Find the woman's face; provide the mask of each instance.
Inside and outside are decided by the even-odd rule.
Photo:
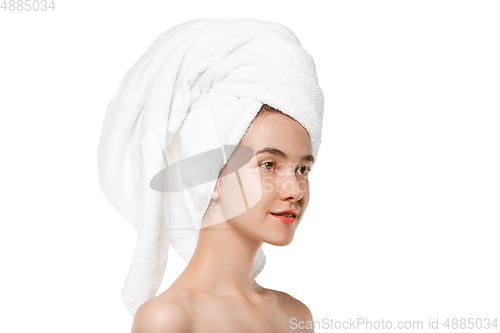
[[[212,197],[218,200],[224,216],[229,224],[247,234],[264,242],[276,245],[288,245],[292,240],[296,229],[308,204],[309,196],[308,172],[313,166],[313,160],[309,136],[306,130],[295,120],[280,112],[263,110],[252,123],[239,145],[252,148],[254,156],[245,166],[220,178]],[[243,150],[238,147],[233,154],[228,162],[229,170],[232,163],[240,157]],[[292,211],[296,214],[294,218],[272,215],[287,210]]]

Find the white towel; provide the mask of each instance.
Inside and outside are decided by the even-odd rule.
[[[302,47],[293,32],[283,25],[252,19],[203,19],[186,22],[166,31],[158,37],[145,53],[124,76],[115,96],[108,105],[97,152],[99,182],[104,195],[137,230],[137,241],[134,256],[122,290],[122,298],[133,316],[141,304],[156,295],[166,267],[169,245],[173,247],[187,263],[190,259],[196,246],[202,218],[209,204],[219,171],[224,167],[225,160],[217,159],[205,163],[211,180],[185,189],[185,185],[196,170],[178,169],[178,178],[165,182],[173,188],[180,186],[178,191],[155,190],[151,180],[167,166],[215,149],[223,149],[228,160],[262,105],[266,104],[285,113],[301,123],[310,135],[313,156],[317,159],[320,144],[323,113],[323,95],[319,86],[313,59]],[[258,275],[265,265],[265,255],[260,247],[254,263],[254,276]]]

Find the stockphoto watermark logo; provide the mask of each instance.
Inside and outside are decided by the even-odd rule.
[[[378,320],[372,320],[365,318],[350,318],[346,320],[335,320],[332,318],[323,318],[319,320],[309,321],[302,321],[295,318],[290,318],[290,328],[299,330],[306,329],[350,330],[354,330],[363,329],[363,330],[372,329],[378,330],[385,329],[423,329],[424,325],[423,321],[396,321],[394,325],[392,321],[382,319]]]
[[[142,144],[144,160],[155,162],[145,164],[146,172],[150,180],[149,186],[153,191],[165,193],[166,202],[177,202],[186,207],[195,226],[202,218],[202,210],[206,208],[201,206],[200,199],[206,200],[216,181],[223,185],[223,198],[219,201],[223,207],[217,210],[210,209],[210,220],[204,219],[205,226],[212,225],[240,215],[254,207],[261,199],[265,193],[285,191],[300,196],[308,189],[307,176],[310,169],[309,162],[302,159],[297,163],[276,163],[276,159],[264,160],[259,164],[256,156],[264,152],[280,156],[287,156],[276,148],[268,147],[256,153],[252,147],[241,144],[221,144],[218,131],[209,109],[193,111],[186,117],[183,126],[186,130],[173,133],[166,131],[168,123],[159,125],[144,137]],[[166,218],[169,229],[184,229],[189,227]],[[158,166],[160,155],[163,162],[161,169],[155,169],[154,165]]]
[[[434,330],[438,331],[443,330],[473,330],[486,329],[497,330],[499,326],[497,318],[480,317],[464,318],[428,318],[425,320],[387,320],[382,318],[376,320],[358,317],[359,318],[349,318],[345,320],[336,320],[332,318],[323,318],[319,320],[309,321],[302,321],[296,318],[290,318],[290,328],[300,330],[307,329],[344,330],[392,330]]]
[[[226,145],[218,149],[214,149],[183,159],[176,163],[171,164],[165,159],[165,167],[152,178],[150,186],[153,190],[161,192],[178,192],[188,207],[194,207],[197,204],[193,198],[211,194],[207,192],[200,194],[199,190],[203,191],[207,189],[204,185],[220,178],[219,181],[224,183],[225,208],[223,213],[219,210],[211,209],[209,216],[204,221],[202,227],[216,224],[239,215],[249,210],[259,202],[262,196],[259,175],[252,171],[252,166],[255,159],[253,149],[243,145]],[[225,156],[229,156],[229,152],[236,149],[228,163]],[[223,165],[224,169],[219,170]],[[209,190],[214,191],[210,186]],[[191,208],[190,212],[195,210]]]
[[[192,110],[186,115],[181,129],[169,128],[167,122],[159,123],[143,137],[141,153],[145,162],[143,165],[149,180],[149,187],[154,191],[164,193],[162,200],[169,207],[163,210],[165,224],[164,228],[188,230],[200,228],[200,221],[206,217],[202,214],[207,212],[206,206],[214,189],[215,181],[223,182],[226,202],[230,209],[224,211],[224,219],[218,214],[213,214],[214,209],[210,210],[211,214],[210,225],[223,221],[248,211],[259,202],[262,196],[262,188],[259,174],[257,169],[252,167],[257,164],[253,148],[243,145],[227,143],[222,144],[219,135],[220,129],[215,125],[209,107],[204,109]],[[184,216],[187,214],[191,217],[191,221],[180,215],[169,215],[169,211],[175,210]],[[223,126],[223,122],[219,120],[219,127]],[[171,210],[173,204],[177,208]]]

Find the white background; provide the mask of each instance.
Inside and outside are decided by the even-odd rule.
[[[500,218],[500,3],[493,1],[184,1],[56,1],[54,12],[0,12],[0,146],[2,157],[0,178],[1,208],[0,330],[4,332],[128,332],[133,319],[119,296],[134,251],[136,236],[134,227],[117,212],[100,191],[97,179],[97,146],[105,111],[125,73],[164,30],[188,20],[206,17],[249,17],[282,23],[292,29],[315,60],[321,87],[325,95],[324,135],[315,169],[311,175],[311,201],[293,242],[288,247],[265,246],[268,264],[257,280],[264,287],[285,291],[308,305],[317,321],[325,317],[340,320],[362,317],[372,320],[422,320],[427,325],[428,318],[473,317],[491,318],[500,314],[499,226]],[[172,250],[161,292],[180,274],[185,264]]]

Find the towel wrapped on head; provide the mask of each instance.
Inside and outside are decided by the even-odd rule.
[[[170,244],[187,263],[194,253],[203,216],[209,205],[219,172],[224,166],[262,106],[266,104],[292,117],[306,129],[310,136],[312,153],[316,160],[321,140],[323,109],[323,95],[318,83],[313,59],[302,47],[293,32],[283,25],[254,19],[201,19],[187,22],[174,27],[162,33],[125,75],[115,96],[108,105],[98,147],[98,176],[103,193],[122,215],[137,228],[137,242],[135,252],[121,294],[127,307],[133,315],[141,304],[155,296],[161,283],[167,262]],[[223,150],[224,159],[217,158],[207,160],[203,171],[212,180],[193,186],[186,186],[186,181],[200,170],[176,167],[177,179],[157,175],[167,168],[214,149]],[[258,275],[265,265],[265,255],[260,247],[254,262],[254,276]],[[179,190],[155,188],[153,180],[159,177],[164,184]]]

